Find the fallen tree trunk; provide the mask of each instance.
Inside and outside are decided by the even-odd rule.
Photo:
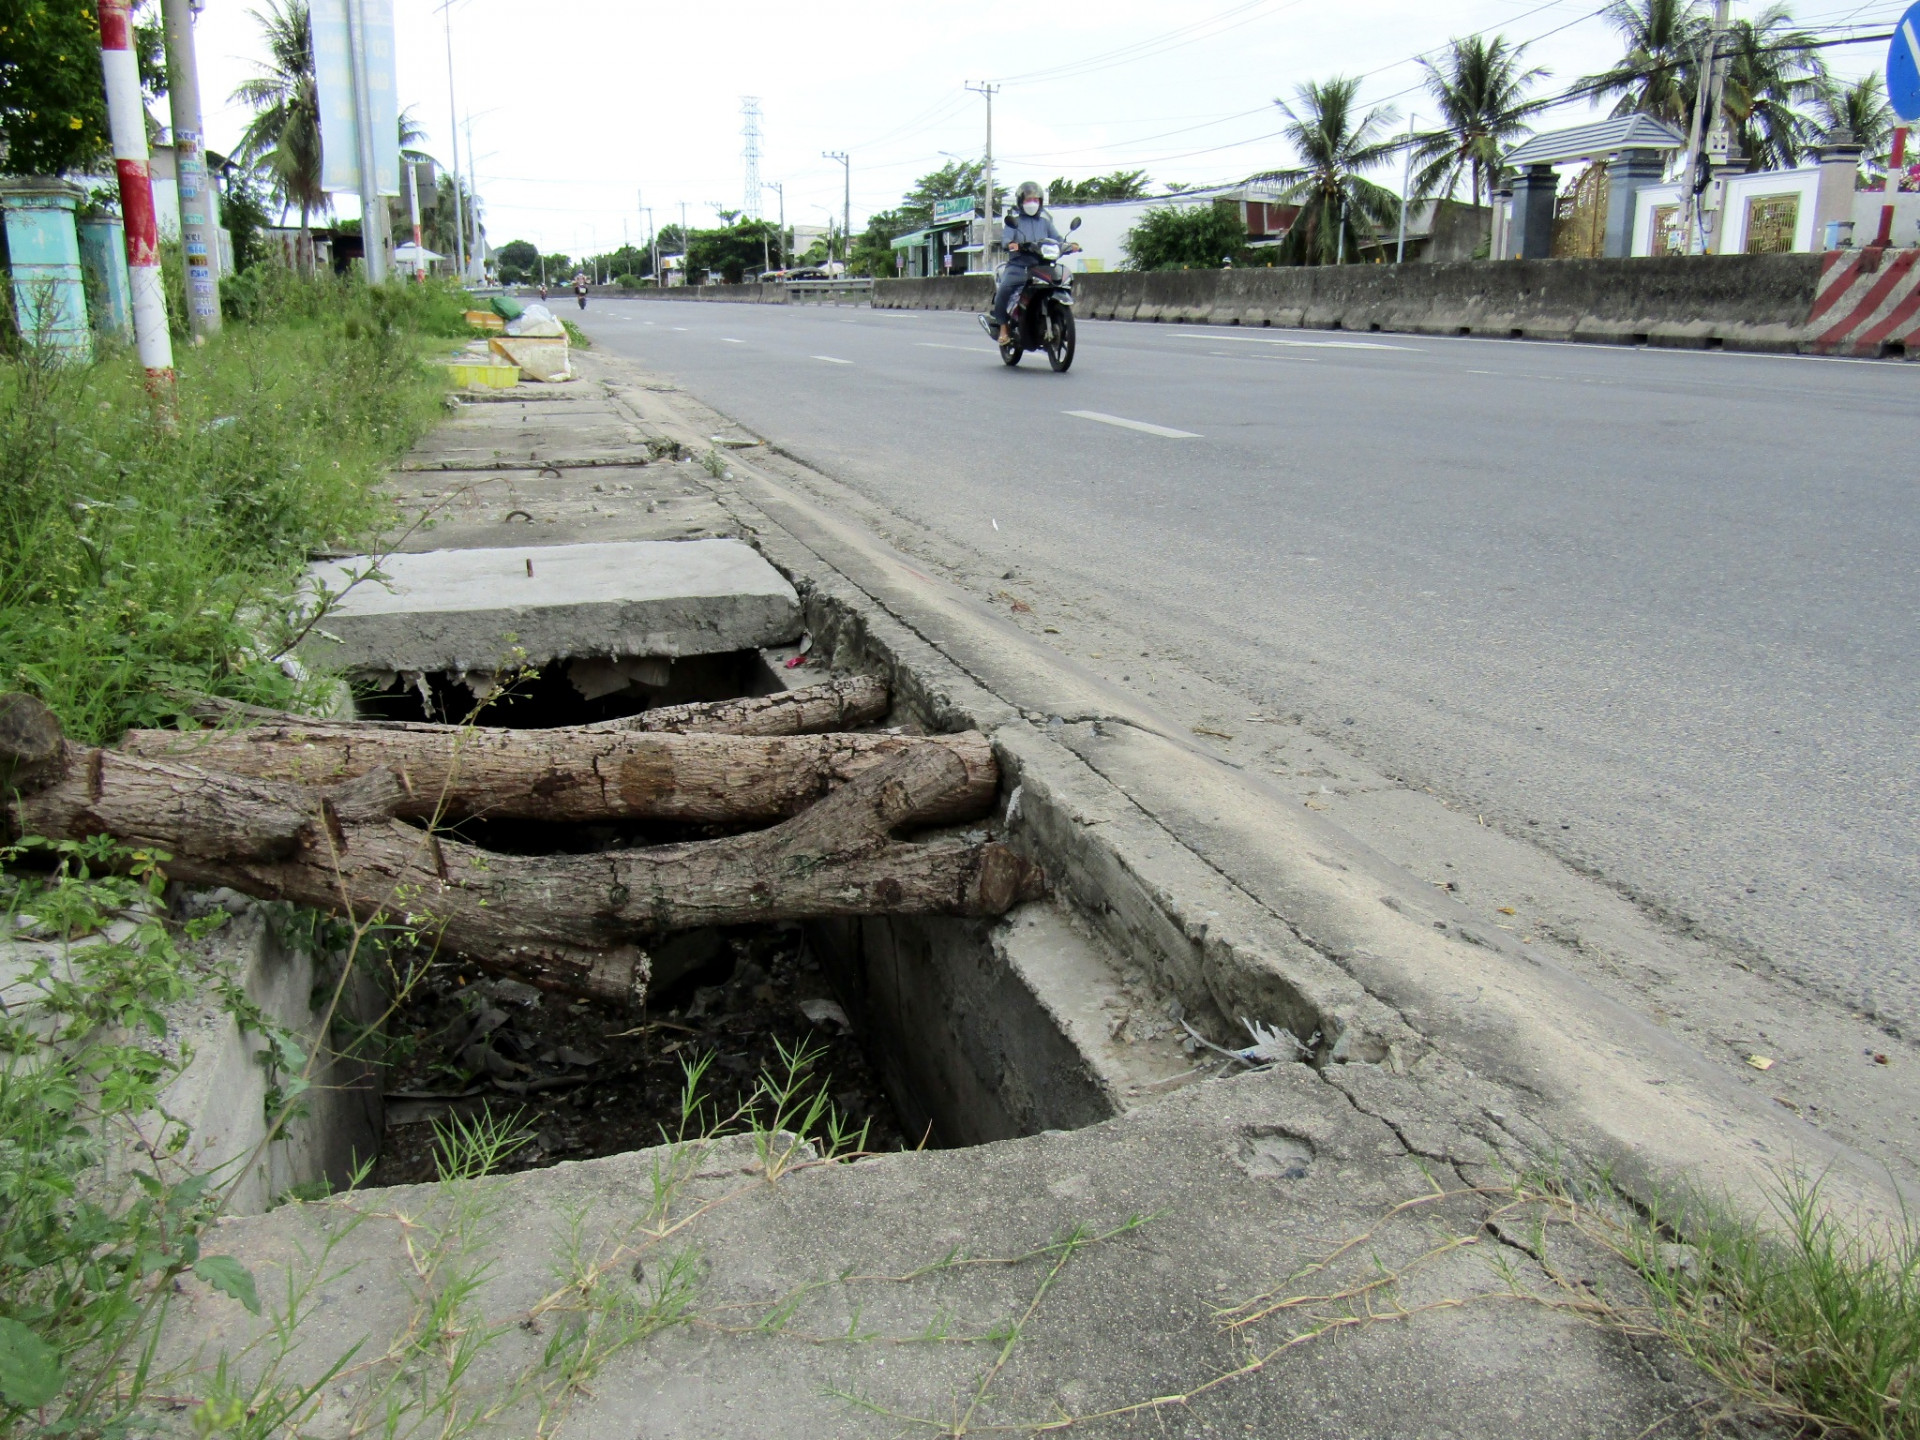
[[[131,731],[121,741],[121,750],[142,757],[185,761],[210,770],[309,784],[336,784],[383,768],[398,774],[407,793],[396,812],[411,818],[485,818],[572,822],[650,818],[695,823],[765,823],[794,815],[855,776],[902,753],[932,747],[954,754],[964,767],[966,783],[942,794],[935,808],[910,817],[910,823],[929,825],[978,818],[990,808],[999,780],[988,740],[976,732],[938,737],[844,734],[775,737],[589,730],[578,728],[527,730],[419,726],[375,728],[293,723],[196,732]]]
[[[194,766],[69,745],[37,701],[0,696],[0,768],[15,788],[9,816],[13,833],[72,839],[102,833],[169,851],[168,874],[396,927],[430,944],[551,989],[634,1005],[644,997],[649,964],[637,941],[674,929],[835,915],[900,914],[994,915],[1043,892],[1040,869],[1000,843],[957,840],[904,844],[893,833],[973,784],[965,761],[945,746],[915,746],[870,767],[800,814],[772,828],[715,841],[586,855],[527,857],[491,853],[383,816],[404,794],[391,772],[376,771],[328,791],[207,771]]]
[[[780,736],[847,730],[882,719],[890,707],[888,683],[872,676],[843,677],[773,695],[658,707],[629,716],[570,729],[588,732],[629,731],[656,733]],[[213,697],[199,696],[188,701],[187,710],[197,719],[210,724],[253,721],[313,728],[421,732],[453,732],[467,727],[419,722],[312,718]]]

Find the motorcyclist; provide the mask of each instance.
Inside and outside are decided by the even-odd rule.
[[[573,280],[573,286],[578,302],[579,308],[585,310],[587,303],[589,282],[587,275],[583,272],[577,272]]]
[[[1008,258],[999,281],[990,318],[999,325],[998,340],[1002,346],[1011,342],[1009,306],[1025,284],[1030,266],[1040,262],[1039,245],[1044,240],[1064,241],[1046,208],[1044,191],[1036,181],[1021,182],[1015,193],[1014,207],[1006,216],[1002,239]]]

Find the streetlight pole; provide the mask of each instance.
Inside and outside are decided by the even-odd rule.
[[[1410,188],[1410,165],[1414,142],[1414,131],[1417,115],[1410,112],[1406,145],[1403,155],[1403,186],[1396,257],[1396,264],[1404,263],[1407,225],[1407,211],[1411,201]]]
[[[847,275],[850,259],[850,158],[847,152],[823,152],[823,157],[841,163],[843,167],[843,182],[842,275]]]
[[[211,191],[205,167],[199,81],[190,0],[164,0],[163,8],[169,96],[175,151],[190,330],[197,343],[218,332],[221,326],[218,280],[218,259]]]
[[[992,260],[996,239],[993,170],[992,119],[993,97],[1000,87],[995,84],[982,82],[979,86],[968,82],[964,88],[983,95],[986,101],[986,140],[984,156],[983,188],[984,192],[982,244],[981,256],[983,268],[988,274],[993,272]]]
[[[444,0],[441,6],[445,28],[449,89],[450,121],[452,153],[452,170],[457,262],[462,280],[467,279],[467,260],[458,131],[458,110],[456,98],[450,12],[454,0]]]

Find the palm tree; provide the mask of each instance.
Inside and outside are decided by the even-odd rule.
[[[255,113],[242,137],[235,158],[264,172],[272,195],[284,211],[290,205],[299,207],[300,219],[299,263],[310,272],[312,260],[310,214],[329,210],[332,201],[322,186],[322,143],[309,0],[268,0],[268,10],[250,12],[261,28],[269,59],[259,66],[260,74],[237,87],[232,98],[251,107]]]
[[[1890,160],[1888,148],[1897,121],[1888,102],[1884,82],[1879,72],[1873,71],[1850,85],[1839,85],[1829,81],[1817,100],[1820,128],[1828,134],[1844,128],[1862,148],[1863,165],[1882,170]]]
[[[1783,0],[1777,0],[1754,18],[1735,21],[1722,50],[1730,55],[1721,108],[1740,146],[1756,169],[1791,168],[1814,135],[1815,124],[1802,107],[1815,103],[1828,87],[1827,69],[1814,48],[1815,36],[1793,28],[1792,14]]]
[[[1283,132],[1302,164],[1250,177],[1251,181],[1282,185],[1281,202],[1301,204],[1301,211],[1281,243],[1282,258],[1292,263],[1320,264],[1340,263],[1351,250],[1356,253],[1362,233],[1373,235],[1397,221],[1400,200],[1393,192],[1363,178],[1362,172],[1384,162],[1400,148],[1396,140],[1381,137],[1397,118],[1391,107],[1376,107],[1355,119],[1359,78],[1336,77],[1324,82],[1307,82],[1296,89],[1296,107],[1275,99],[1288,121]]]
[[[1609,70],[1582,79],[1581,87],[1598,98],[1617,97],[1613,114],[1649,113],[1684,130],[1689,124],[1707,23],[1700,0],[1617,0],[1604,12],[1625,43],[1624,55]]]
[[[1525,91],[1549,73],[1543,68],[1520,69],[1526,45],[1510,46],[1504,37],[1454,39],[1441,66],[1422,58],[1428,89],[1440,106],[1441,126],[1416,136],[1413,160],[1421,166],[1414,180],[1414,194],[1452,196],[1463,175],[1470,176],[1472,201],[1478,206],[1484,189],[1491,193],[1507,143],[1528,130],[1527,119],[1552,103],[1547,99],[1525,99]]]

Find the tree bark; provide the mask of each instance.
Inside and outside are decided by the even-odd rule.
[[[696,733],[770,736],[808,734],[851,729],[880,720],[888,711],[890,700],[887,682],[872,676],[850,676],[773,695],[660,707],[626,717],[568,729],[597,733],[621,731],[691,734]],[[466,727],[415,722],[305,717],[213,697],[193,697],[186,706],[193,717],[211,724],[252,721],[316,728],[392,731],[450,732]]]
[[[398,729],[308,725],[299,721],[234,730],[128,732],[120,749],[151,759],[181,760],[210,770],[308,784],[333,784],[383,768],[399,775],[407,792],[396,813],[408,817],[523,819],[556,822],[651,819],[692,823],[769,823],[800,812],[837,785],[896,755],[931,746],[954,753],[965,767],[966,783],[941,795],[937,808],[912,816],[913,823],[931,825],[977,818],[989,810],[999,781],[988,740],[976,732],[937,737],[851,734],[766,736],[559,729],[531,730],[414,726]]]

